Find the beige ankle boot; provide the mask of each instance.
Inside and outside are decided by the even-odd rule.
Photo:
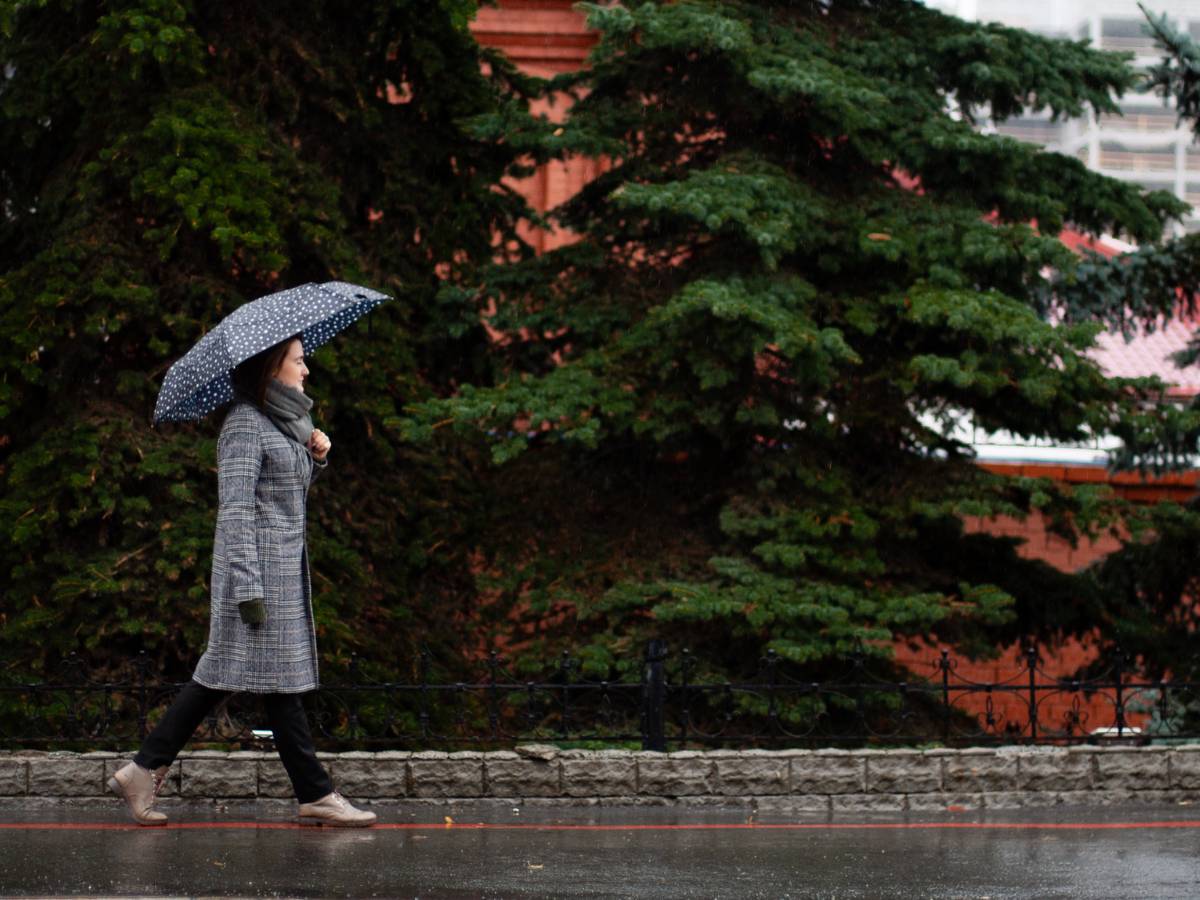
[[[169,766],[162,766],[152,771],[144,768],[133,762],[129,762],[112,776],[107,783],[108,788],[120,797],[124,799],[134,820],[143,825],[165,825],[168,817],[164,813],[151,809],[164,783]]]
[[[314,802],[299,804],[299,820],[301,825],[326,825],[346,827],[363,827],[375,824],[377,817],[375,813],[355,808],[336,791]]]

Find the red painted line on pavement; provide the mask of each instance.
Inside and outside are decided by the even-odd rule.
[[[535,824],[513,823],[378,823],[369,829],[443,830],[626,831],[713,830],[940,830],[1125,830],[1148,829],[1200,829],[1200,820],[1164,820],[1137,822],[1064,822],[1055,823],[1021,822],[988,823],[970,822],[886,823],[737,823],[715,824]],[[131,823],[0,823],[0,830],[125,830],[162,831],[188,829],[341,830],[334,826],[311,826],[282,822],[214,822],[171,823],[163,826],[142,826]]]

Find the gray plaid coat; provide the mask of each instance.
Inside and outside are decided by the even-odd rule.
[[[238,401],[229,409],[217,443],[219,501],[212,559],[210,632],[207,645],[192,678],[209,688],[260,693],[298,693],[318,688],[318,665],[306,541],[306,501],[309,485],[329,462],[317,463],[305,447],[283,433],[254,404]],[[267,612],[264,624],[248,625],[241,621],[237,603],[257,596],[264,599]]]

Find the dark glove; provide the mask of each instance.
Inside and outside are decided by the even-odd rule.
[[[238,607],[241,620],[245,623],[251,625],[258,625],[263,624],[266,620],[266,609],[264,600],[260,598],[253,599],[239,602]]]

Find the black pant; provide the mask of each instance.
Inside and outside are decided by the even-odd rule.
[[[332,780],[316,756],[300,693],[261,694],[278,752],[300,803],[312,802],[333,792]],[[144,741],[133,761],[147,769],[171,764],[199,725],[212,709],[232,692],[209,688],[190,680]]]

